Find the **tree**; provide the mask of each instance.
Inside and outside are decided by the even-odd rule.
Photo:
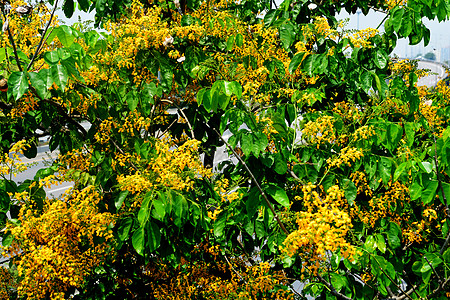
[[[425,54],[424,57],[426,59],[432,60],[436,60],[436,56],[435,53],[431,52],[429,52]]]
[[[271,1],[151,1],[147,3],[119,1],[78,1],[80,10],[96,9],[95,26],[103,26],[104,31],[86,30],[81,26],[58,25],[54,12],[59,4],[52,1],[53,8],[31,3],[29,13],[21,13],[24,1],[1,4],[4,30],[0,55],[4,79],[1,83],[1,164],[0,199],[3,253],[7,266],[1,268],[1,297],[28,298],[263,299],[295,299],[310,295],[317,298],[362,299],[445,299],[449,289],[448,210],[449,185],[448,144],[448,87],[442,83],[432,90],[417,86],[417,78],[424,75],[411,60],[393,61],[389,58],[398,38],[408,38],[411,44],[430,41],[430,32],[422,22],[422,18],[445,20],[449,17],[445,1],[372,2],[334,1],[316,3],[285,1],[278,7]],[[59,158],[24,183],[15,183],[13,174],[26,170],[19,154],[34,158],[39,136],[50,136],[50,151],[59,151]],[[384,34],[375,29],[347,30],[335,17],[340,10],[368,13],[369,8],[385,11]],[[74,181],[74,187],[57,200],[46,196],[44,187],[63,181]],[[215,152],[221,145],[227,148],[229,159],[214,167]],[[74,12],[75,2],[66,0],[61,8],[69,18]],[[296,279],[306,283],[301,293],[290,288]]]

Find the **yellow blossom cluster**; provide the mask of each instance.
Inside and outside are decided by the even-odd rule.
[[[290,233],[280,248],[284,254],[290,256],[299,255],[304,262],[304,266],[308,268],[315,275],[326,260],[326,251],[335,251],[340,250],[344,257],[349,258],[355,254],[355,247],[345,240],[348,232],[352,227],[351,219],[347,212],[348,206],[344,197],[344,192],[337,186],[333,186],[328,189],[325,197],[321,197],[315,190],[316,186],[312,184],[308,184],[302,187],[303,192],[303,196],[296,196],[295,200],[304,203],[306,210],[299,213],[297,221],[298,229]]]
[[[4,153],[0,155],[0,177],[11,176],[16,176],[17,174],[27,170],[28,166],[27,164],[23,163],[20,155],[23,155],[23,151],[29,146],[25,140],[21,140],[14,144],[10,149],[9,153]]]
[[[3,299],[13,299],[13,291],[18,288],[18,284],[11,270],[1,265],[0,270],[0,298]]]
[[[352,134],[352,135],[355,141],[360,140],[366,140],[370,138],[371,137],[376,135],[376,130],[375,132],[374,126],[370,125],[365,125],[358,127]]]
[[[31,92],[28,92],[21,98],[11,110],[8,114],[7,116],[12,119],[19,118],[23,118],[26,113],[33,110],[38,104],[37,99],[33,96]]]
[[[369,208],[361,208],[356,205],[350,209],[352,218],[359,218],[362,222],[371,226],[375,226],[375,222],[380,219],[388,217],[393,221],[399,223],[406,221],[408,217],[404,216],[405,220],[399,219],[395,209],[396,207],[403,208],[410,202],[410,196],[408,187],[398,181],[394,182],[389,182],[389,189],[382,195],[370,198],[369,203]]]
[[[133,194],[139,194],[142,192],[146,192],[151,189],[154,185],[151,181],[146,178],[149,176],[145,176],[139,172],[134,173],[136,174],[128,175],[122,175],[124,174],[119,175],[117,179],[120,189],[123,191],[127,190]]]
[[[416,119],[419,119],[422,115],[428,122],[429,126],[431,126],[435,128],[441,128],[446,122],[446,118],[438,113],[439,106],[435,105],[430,105],[426,102],[422,102],[419,106],[419,110],[420,114],[415,115]]]
[[[344,165],[351,167],[352,163],[353,163],[360,159],[364,156],[363,152],[359,149],[354,147],[350,147],[348,146],[341,149],[339,154],[334,158],[328,158],[327,161],[329,168],[336,167],[340,168],[343,164]]]
[[[241,195],[242,194],[238,191],[230,191],[229,188],[229,181],[227,178],[223,178],[215,182],[214,191],[221,197],[221,201],[224,202],[231,202],[235,200],[240,199]]]
[[[364,194],[369,197],[373,196],[373,192],[369,185],[367,181],[366,175],[364,172],[358,171],[354,171],[350,176],[351,179],[357,188],[357,194]]]
[[[193,186],[194,182],[193,181],[194,178],[208,178],[212,176],[211,170],[204,167],[197,154],[198,147],[200,142],[196,140],[189,140],[180,146],[170,150],[169,144],[161,140],[157,140],[155,143],[156,154],[149,164],[149,169],[156,174],[155,185],[160,185],[178,190],[190,190]]]
[[[333,116],[324,115],[319,117],[314,121],[310,121],[304,125],[302,132],[302,136],[309,142],[313,144],[317,144],[317,148],[319,148],[320,144],[331,143],[335,142],[336,138],[336,133],[334,128],[334,124],[335,120]]]
[[[21,279],[18,288],[19,295],[37,299],[54,298],[62,294],[71,287],[80,287],[85,277],[96,267],[102,264],[111,254],[110,243],[113,239],[111,228],[115,218],[109,213],[99,212],[97,205],[102,198],[92,185],[80,191],[74,191],[61,200],[55,199],[46,199],[41,213],[36,214],[33,205],[22,205],[17,223],[8,225],[7,229],[14,237],[13,247],[6,247],[3,255],[12,257],[17,265],[18,274]],[[17,247],[22,251],[17,253]]]
[[[45,27],[49,20],[50,20],[51,12],[43,3],[35,6],[30,14],[26,16],[21,15],[16,11],[16,7],[28,5],[30,4],[22,0],[16,0],[10,2],[11,9],[8,18],[9,29],[0,34],[0,44],[1,48],[12,47],[8,34],[10,32],[14,39],[15,45],[18,50],[22,52],[30,58],[32,57],[41,38],[41,34],[40,30]],[[43,43],[40,50],[41,52],[50,51],[56,46],[56,43]],[[31,70],[35,70],[46,66],[43,60],[37,60],[34,64]],[[55,16],[51,22],[51,28],[57,26],[59,22]],[[2,21],[5,23],[6,19]]]
[[[85,149],[87,150],[74,149],[64,154],[65,155],[59,154],[58,161],[62,163],[63,167],[59,170],[64,174],[69,170],[78,170],[83,172],[87,172],[95,165],[92,161],[92,148]]]
[[[355,48],[371,48],[372,46],[371,42],[368,40],[380,33],[379,32],[378,30],[373,28],[365,28],[367,29],[357,30],[352,34],[348,34],[347,37],[348,37]]]
[[[333,112],[337,113],[338,114],[342,117],[342,119],[353,123],[361,119],[362,115],[362,114],[356,107],[353,103],[350,103],[346,101],[343,101],[335,103],[335,107],[333,107]]]
[[[222,262],[216,253],[215,256],[215,264],[202,262],[191,263],[184,259],[179,267],[175,270],[171,270],[166,266],[160,269],[152,269],[148,274],[155,278],[162,279],[158,281],[154,280],[151,285],[155,298],[159,299],[182,300],[202,298],[206,299],[223,300],[232,300],[236,299],[245,300],[254,300],[264,298],[268,298],[276,300],[285,300],[294,299],[294,295],[292,291],[282,287],[288,284],[286,276],[282,272],[274,271],[269,263],[263,262],[253,265],[245,265],[244,261],[240,258],[231,258],[226,262]],[[209,251],[203,247],[196,250]],[[172,278],[167,275],[173,273]]]

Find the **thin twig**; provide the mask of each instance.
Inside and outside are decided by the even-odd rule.
[[[125,155],[124,151],[117,145],[113,138],[110,138],[110,140],[119,152],[123,155]],[[130,162],[131,166],[137,171],[139,170],[136,166],[131,160]]]
[[[370,256],[371,254],[373,258],[374,258],[377,263],[379,268],[386,277],[403,293],[401,294],[407,295],[405,296],[412,300],[414,299],[412,298],[397,284],[381,267],[378,261],[371,253],[367,252]]]
[[[446,287],[446,286],[450,281],[450,277],[446,279],[445,282],[444,282],[437,287],[432,293],[427,296],[427,299],[433,299],[438,292],[439,292]]]
[[[14,55],[19,71],[23,71],[23,70],[20,64],[20,58],[19,60],[17,49],[13,38],[10,29],[9,25],[7,29],[9,40],[10,38],[11,47],[12,45]]]
[[[187,123],[191,134],[191,138],[194,139],[195,139],[195,137],[192,126],[191,125],[182,108],[178,108],[179,111],[183,116],[186,121],[186,123]]]
[[[223,255],[226,260],[228,264],[232,270],[239,278],[243,283],[247,284],[247,283],[240,273],[238,272],[237,271],[232,265],[225,254],[223,254]]]
[[[436,276],[438,280],[438,283],[441,284],[442,284],[442,281],[439,275],[436,271],[432,264],[430,262],[425,255],[424,258],[427,262],[431,268],[433,272]]]
[[[54,6],[53,10],[52,10],[50,18],[45,28],[41,38],[39,42],[35,52],[30,62],[27,67],[27,70],[31,70],[30,69],[33,63],[41,49],[43,42],[47,40],[48,36],[48,34],[46,37],[46,34],[54,16],[54,14],[56,10],[58,2],[58,0],[56,0]]]
[[[260,193],[263,197],[266,203],[273,214],[278,224],[286,235],[289,235],[289,232],[285,227],[281,221],[278,215],[274,209],[267,196],[261,187],[251,171],[248,167],[247,165],[242,159],[235,151],[228,142],[225,141],[218,131],[214,128],[212,128],[228,148],[232,151],[235,156],[242,164],[252,179]]]

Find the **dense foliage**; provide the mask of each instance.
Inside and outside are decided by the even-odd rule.
[[[447,299],[450,279],[449,221],[450,173],[449,87],[442,82],[432,89],[417,85],[418,78],[427,75],[414,62],[389,57],[398,39],[405,38],[413,44],[430,42],[430,33],[421,19],[448,20],[450,6],[446,0],[374,1],[284,1],[278,6],[272,1],[183,0],[115,1],[64,0],[62,11],[70,18],[76,8],[86,11],[96,8],[95,24],[103,30],[90,30],[85,24],[61,25],[55,13],[59,1],[29,3],[19,0],[0,3],[2,13],[0,103],[0,212],[3,265],[0,269],[0,298],[39,299],[301,299],[308,295],[321,299]],[[349,30],[335,17],[342,9],[354,14],[360,8],[365,15],[371,8],[385,13],[384,32],[377,29]],[[13,178],[28,168],[21,158],[37,156],[37,138],[49,136],[49,148],[58,159],[21,184]],[[58,198],[46,196],[44,188],[71,181],[75,186]],[[227,159],[217,163],[217,149],[226,147]]]

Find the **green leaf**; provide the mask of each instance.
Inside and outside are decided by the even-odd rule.
[[[121,221],[118,230],[118,236],[119,238],[122,242],[128,240],[129,238],[129,234],[133,224],[133,219],[129,217]]]
[[[157,224],[153,222],[148,222],[146,229],[146,233],[148,250],[149,253],[154,252],[160,245],[161,237],[160,230]]]
[[[387,55],[383,49],[378,49],[375,53],[374,61],[376,66],[381,69],[383,69],[386,67],[388,60],[388,59]]]
[[[238,100],[242,97],[242,87],[238,82],[234,81],[223,81],[223,92],[228,96],[236,95],[236,96]]]
[[[399,32],[400,29],[402,24],[402,21],[405,9],[404,11],[404,9],[397,6],[393,9],[391,11],[391,20],[393,28],[395,32]]]
[[[252,136],[248,131],[244,131],[240,136],[240,142],[241,148],[245,156],[248,156],[251,152],[253,148],[253,140]]]
[[[5,247],[9,247],[12,243],[14,239],[14,236],[10,233],[7,234],[7,235],[2,238],[2,245]]]
[[[187,201],[184,196],[178,194],[175,196],[174,203],[174,209],[173,211],[175,216],[174,218],[174,222],[177,227],[181,228],[182,225],[187,221],[185,216],[189,211],[189,207]]]
[[[292,24],[286,23],[279,28],[279,32],[280,38],[282,45],[285,50],[288,50],[289,48],[292,44],[294,40],[295,36],[294,28]]]
[[[0,48],[0,63],[4,61],[6,58],[6,52],[5,48]]]
[[[259,191],[256,187],[253,187],[248,195],[246,202],[246,207],[247,213],[250,218],[252,218],[258,209],[261,204],[260,192]]]
[[[130,111],[134,111],[139,103],[139,99],[135,91],[133,89],[126,94],[125,99],[128,105],[128,107]]]
[[[151,192],[147,192],[145,195],[140,208],[138,212],[138,220],[140,224],[140,226],[144,226],[146,224],[148,220],[150,215],[150,211],[151,207],[150,203],[153,198],[153,193]]]
[[[71,18],[73,16],[74,8],[74,1],[72,0],[65,0],[63,4],[62,9],[64,13],[67,18]]]
[[[129,192],[128,190],[124,191],[121,191],[117,197],[116,198],[114,203],[117,210],[119,210],[121,207],[126,197],[128,196]]]
[[[348,285],[347,279],[345,278],[346,277],[337,273],[331,272],[330,271],[331,283],[336,291],[339,292],[340,292],[342,288]]]
[[[242,34],[238,33],[235,38],[235,42],[237,47],[242,47],[243,45],[243,38]]]
[[[281,154],[282,153],[276,153],[274,157],[274,171],[281,175],[285,174],[287,171],[287,164],[286,162],[283,158]]]
[[[387,157],[380,157],[378,164],[378,169],[380,176],[382,179],[384,184],[388,184],[388,183],[391,178],[392,165],[392,161]]]
[[[377,248],[383,253],[387,252],[386,251],[386,245],[384,236],[380,234],[378,234],[375,236]]]
[[[158,198],[154,200],[153,201],[154,212],[153,215],[155,218],[161,221],[164,219],[166,213],[166,209],[165,200],[162,196],[164,194],[160,194]]]
[[[431,180],[423,191],[422,194],[422,201],[424,205],[426,205],[432,202],[435,198],[437,189],[439,184],[438,181],[432,180]]]
[[[30,80],[31,85],[35,90],[39,97],[40,97],[43,99],[45,99],[48,94],[48,90],[45,83],[43,78],[40,75],[40,73],[31,72],[29,73],[28,73]]]
[[[140,90],[140,94],[143,100],[146,100],[146,102],[153,105],[154,103],[154,96],[159,94],[158,89],[155,83],[153,82],[149,82],[151,83],[144,83],[141,92]]]
[[[268,194],[274,198],[278,203],[285,207],[289,207],[290,202],[285,190],[282,188],[276,185],[270,184],[265,190],[267,193]]]
[[[395,249],[399,247],[400,247],[401,243],[399,236],[401,233],[401,231],[398,224],[397,224],[393,222],[389,223],[389,231],[387,232],[387,236],[388,242],[391,247],[391,248]]]
[[[227,51],[231,51],[233,49],[235,42],[235,38],[234,36],[230,36],[227,40]]]
[[[267,27],[271,26],[276,18],[278,13],[278,10],[274,9],[272,9],[268,11],[264,17],[264,26]]]
[[[9,194],[2,190],[0,190],[0,212],[8,212],[10,207],[10,199]]]
[[[12,95],[14,99],[14,100],[18,100],[21,97],[28,91],[29,85],[28,81],[27,72],[25,71],[21,71],[23,72],[13,72],[8,79],[8,95]]]
[[[145,227],[140,227],[135,231],[134,232],[132,238],[132,243],[133,247],[139,255],[143,256],[144,255],[145,243]]]
[[[295,54],[291,61],[289,65],[289,73],[294,74],[294,73],[303,60],[307,53],[303,52],[298,52],[300,53]]]
[[[419,183],[415,182],[411,185],[410,190],[410,192],[411,200],[416,200],[421,197],[422,193],[422,187]]]
[[[54,65],[50,67],[50,70],[52,78],[54,82],[62,92],[64,92],[68,79],[68,75],[67,71],[62,65],[58,64],[59,65]]]
[[[59,40],[64,47],[70,47],[73,43],[75,39],[75,38],[72,33],[72,29],[69,26],[65,25],[61,25],[61,26],[53,30],[57,30],[56,33],[57,36]],[[68,1],[72,1],[73,4],[73,0],[66,0],[66,2]]]
[[[214,236],[216,237],[220,237],[223,235],[223,231],[224,231],[227,219],[227,214],[223,212],[219,214],[218,218],[214,221],[214,226],[213,224],[214,230]]]
[[[372,88],[372,83],[373,79],[371,73],[367,71],[363,71],[360,75],[359,82],[360,80],[361,88],[365,91],[363,92],[369,93],[371,88]]]
[[[393,180],[394,182],[398,180],[398,179],[404,172],[408,163],[409,162],[403,162],[403,163],[399,165],[396,169],[394,173]]]
[[[315,63],[316,57],[317,59],[317,54],[310,54],[303,60],[302,65],[302,69],[306,72],[308,76],[312,76],[314,71]]]
[[[355,200],[357,195],[357,189],[354,183],[349,179],[346,178],[342,180],[342,188],[344,191],[345,198],[347,199],[349,205],[352,206],[353,206]]]
[[[78,0],[79,6],[82,11],[87,12],[90,6],[89,1],[87,0]]]
[[[373,254],[376,248],[376,242],[375,238],[371,235],[369,236],[368,236],[364,244],[364,248],[369,252]]]
[[[431,163],[424,161],[425,162],[421,162],[418,164],[420,169],[421,169],[425,172],[429,174],[433,171],[433,165]]]

